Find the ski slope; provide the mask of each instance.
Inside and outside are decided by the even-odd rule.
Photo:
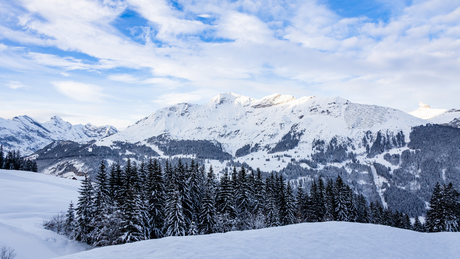
[[[0,170],[0,246],[12,247],[17,255],[16,259],[45,259],[74,253],[86,250],[88,246],[78,242],[72,241],[65,237],[43,228],[42,224],[44,219],[66,210],[70,201],[77,202],[77,191],[81,181],[64,179],[36,173],[10,170]]]

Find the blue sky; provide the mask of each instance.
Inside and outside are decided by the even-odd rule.
[[[256,98],[276,93],[304,96],[340,96],[355,102],[388,106],[409,112],[416,109],[420,100],[435,108],[460,108],[460,2],[448,0],[372,0],[368,1],[356,0],[259,0],[174,0],[100,0],[96,1],[80,0],[67,1],[51,0],[0,1],[0,117],[7,118],[25,114],[43,122],[55,114],[73,123],[110,124],[122,129],[159,108],[181,102],[204,103],[217,94],[229,91]]]

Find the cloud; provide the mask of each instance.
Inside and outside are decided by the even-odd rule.
[[[159,97],[159,98],[153,101],[152,102],[165,105],[173,105],[179,103],[183,103],[194,102],[199,101],[202,97],[203,96],[199,94],[185,93],[171,93],[169,94],[164,94],[160,96]]]
[[[131,75],[129,74],[112,74],[114,75],[110,75],[106,78],[113,81],[117,81],[131,83],[139,81]]]
[[[376,100],[381,104],[404,108],[414,89],[419,88],[428,93],[448,91],[453,93],[459,79],[460,61],[460,9],[457,1],[415,1],[411,6],[401,7],[401,1],[394,0],[397,9],[387,21],[374,21],[365,17],[342,17],[335,11],[313,0],[285,2],[280,0],[264,1],[249,0],[239,1],[180,1],[180,7],[176,8],[164,0],[91,1],[77,0],[64,4],[56,0],[23,0],[21,8],[12,10],[12,23],[0,21],[0,37],[25,46],[22,51],[11,52],[12,45],[0,52],[0,66],[22,72],[27,61],[33,67],[40,67],[47,73],[55,75],[62,71],[80,70],[72,75],[76,82],[82,73],[86,76],[96,70],[101,75],[90,75],[93,79],[131,83],[129,91],[150,91],[139,102],[149,102],[152,95],[166,97],[168,102],[157,98],[155,107],[179,101],[199,101],[209,97],[208,93],[233,91],[247,95],[265,95],[277,91],[280,87],[298,94],[305,93],[309,95],[341,95],[352,100]],[[142,40],[122,31],[130,29],[114,26],[128,9],[144,23],[134,25],[143,30]],[[107,100],[100,90],[92,97],[79,99]],[[457,102],[451,93],[444,101],[451,107]],[[168,96],[163,94],[172,89],[176,92]]]
[[[70,98],[78,101],[87,102],[100,102],[107,96],[102,93],[102,88],[98,86],[90,84],[86,84],[72,81],[61,81],[57,82],[51,82],[60,93]]]
[[[22,88],[26,86],[21,83],[22,82],[16,81],[11,81],[6,85],[10,88],[15,90],[16,89]]]

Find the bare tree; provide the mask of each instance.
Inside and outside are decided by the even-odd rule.
[[[0,259],[14,259],[16,257],[16,253],[15,253],[13,248],[4,246],[1,247],[0,255]]]

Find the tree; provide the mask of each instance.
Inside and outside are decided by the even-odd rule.
[[[444,204],[442,200],[443,192],[443,191],[439,183],[436,183],[435,187],[434,188],[432,196],[430,200],[430,206],[427,212],[426,225],[427,231],[430,232],[438,232],[443,231],[444,221],[443,215],[444,207],[443,209]]]
[[[215,201],[215,195],[216,183],[214,179],[214,174],[211,166],[206,178],[206,183],[205,188],[203,194],[203,199],[200,213],[200,217],[199,232],[203,234],[210,234],[215,232],[216,227],[216,223],[215,216],[216,218]]]
[[[91,220],[93,217],[93,202],[92,198],[93,194],[93,190],[91,181],[85,174],[85,178],[82,182],[81,186],[79,190],[79,195],[76,212],[76,220],[77,220],[75,232],[75,239],[78,241],[85,242],[92,245],[92,241],[89,235],[93,229],[91,224]]]
[[[147,189],[146,194],[149,218],[148,224],[148,233],[150,239],[159,238],[163,236],[165,211],[165,200],[166,190],[163,176],[160,164],[155,160],[150,159],[150,160],[147,166]]]
[[[166,230],[166,236],[185,236],[186,232],[186,224],[185,219],[183,213],[181,196],[176,185],[173,191],[168,195],[165,226]]]
[[[66,218],[64,230],[65,235],[69,237],[70,238],[74,238],[75,219],[75,214],[73,202],[71,201],[69,205],[69,207],[66,214]]]

